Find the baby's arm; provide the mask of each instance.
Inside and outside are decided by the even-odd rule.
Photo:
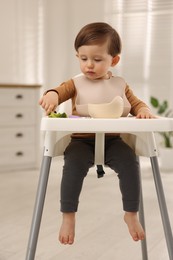
[[[39,101],[39,103],[45,111],[47,116],[49,114],[52,112],[54,112],[57,107],[59,102],[59,98],[58,93],[57,91],[51,90],[52,91],[47,91]]]
[[[152,113],[149,107],[141,100],[134,95],[132,90],[130,89],[128,85],[127,84],[125,91],[126,96],[132,107],[131,112],[131,114],[137,118],[145,118],[143,119],[152,118],[156,118],[158,117],[153,114]]]

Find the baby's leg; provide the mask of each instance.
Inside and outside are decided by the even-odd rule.
[[[63,219],[59,234],[59,241],[63,244],[73,244],[75,235],[75,213],[63,213]]]
[[[129,229],[129,231],[133,239],[136,241],[144,239],[145,235],[144,231],[139,221],[137,214],[139,207],[140,187],[139,168],[139,164],[135,154],[133,150],[125,143],[121,139],[115,138],[110,141],[109,139],[107,143],[106,156],[106,164],[116,172],[118,173],[120,188],[122,194],[123,208],[125,212],[124,219]]]
[[[134,241],[136,241],[143,240],[145,237],[145,233],[142,226],[141,225],[138,218],[137,213],[138,212],[125,212],[124,219],[128,227],[130,234],[132,237]]]
[[[75,230],[75,212],[77,212],[80,194],[85,176],[86,176],[89,169],[93,164],[94,156],[94,142],[87,141],[75,139],[69,145],[66,150],[64,154],[64,161],[63,174],[61,184],[61,210],[63,213],[63,219],[59,234],[59,239],[61,243],[66,244],[71,244],[74,242]]]

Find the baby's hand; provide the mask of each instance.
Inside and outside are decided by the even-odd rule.
[[[43,96],[39,101],[39,103],[45,111],[47,116],[48,115],[50,114],[50,113],[55,111],[58,105],[58,97],[57,93],[56,93],[52,91],[48,92],[45,96],[44,94]]]
[[[136,118],[143,119],[157,118],[157,116],[153,115],[149,109],[145,108],[142,109],[142,108],[138,111],[138,115],[137,113]]]

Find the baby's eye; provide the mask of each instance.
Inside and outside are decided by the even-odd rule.
[[[83,57],[81,57],[82,62],[83,61],[87,61],[87,58]]]
[[[101,62],[103,60],[99,59],[95,59],[95,62]]]

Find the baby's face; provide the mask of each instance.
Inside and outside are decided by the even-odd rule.
[[[108,71],[111,66],[112,66],[113,61],[113,57],[109,54],[108,53],[108,47],[106,42],[105,44],[99,45],[84,45],[80,47],[79,47],[77,55],[78,59],[79,57],[80,66],[82,73],[88,78],[92,80],[104,78],[108,78]]]

